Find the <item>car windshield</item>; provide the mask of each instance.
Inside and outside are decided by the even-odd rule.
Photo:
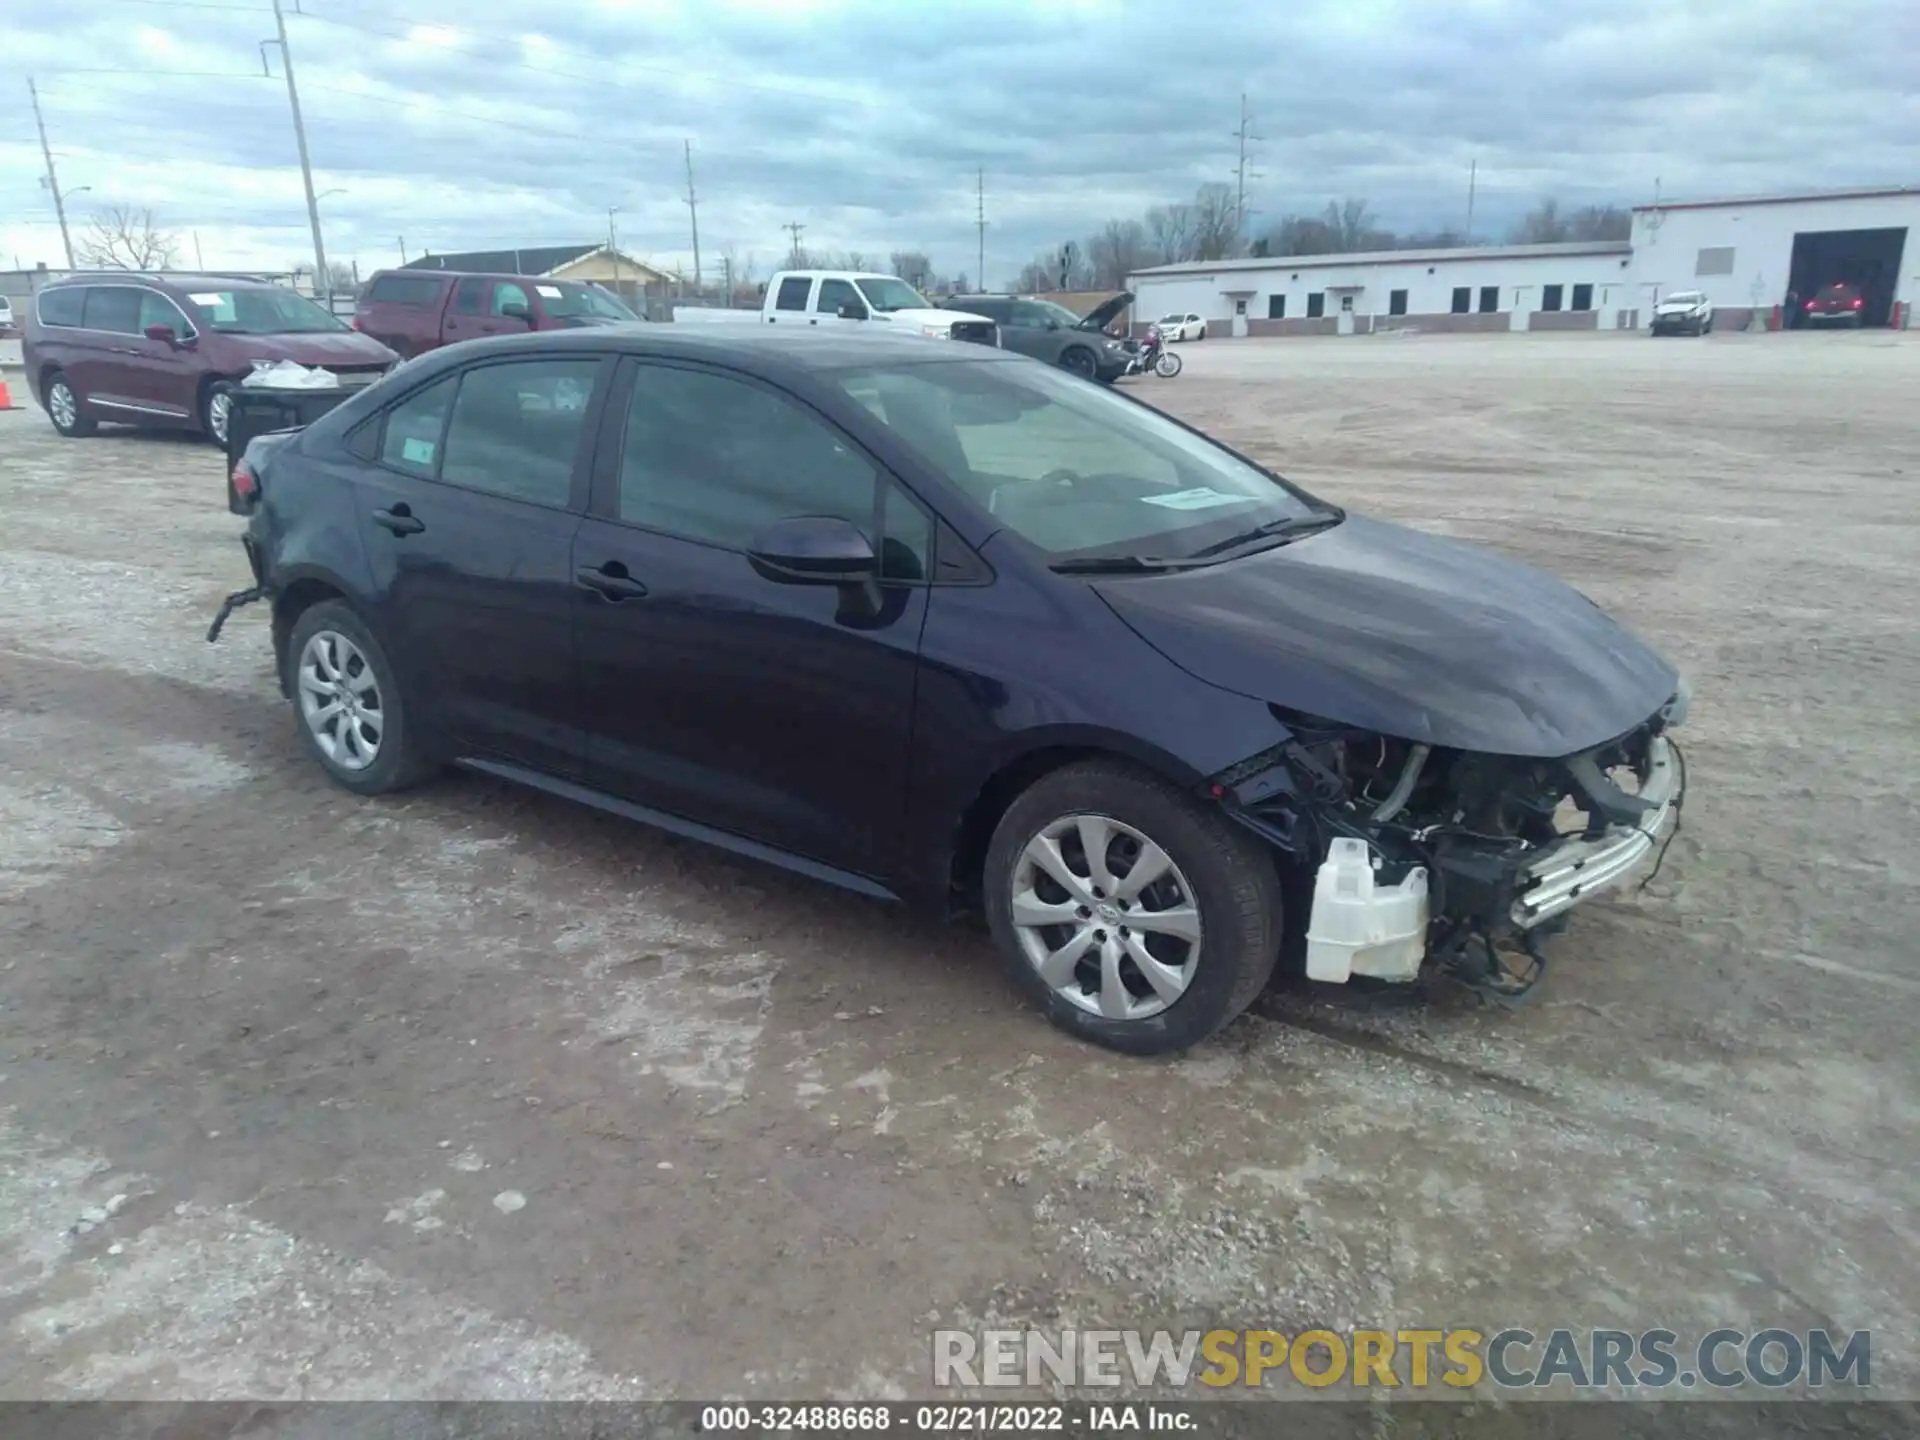
[[[1179,314],[1169,314],[1161,317],[1157,323],[1162,324],[1172,324],[1177,325],[1183,323],[1184,317]]]
[[[1675,292],[1666,296],[1664,303],[1693,305],[1701,303],[1705,296],[1700,292]]]
[[[932,305],[919,291],[904,281],[893,277],[863,277],[856,282],[858,288],[864,294],[871,309],[875,312],[886,313],[912,309],[932,309]]]
[[[1298,523],[1328,523],[1341,513],[1145,406],[1053,368],[991,361],[943,361],[888,369],[860,369],[836,374],[837,383],[988,512],[1056,560],[1122,557],[1173,561],[1192,559]]]
[[[1070,328],[1078,327],[1082,323],[1083,317],[1054,302],[1040,299],[1034,299],[1026,302],[1037,307],[1051,319],[1063,327]]]
[[[576,282],[542,282],[538,287],[547,315],[555,318],[596,317],[619,321],[633,321],[639,318],[610,293],[597,287]]]
[[[191,291],[187,297],[197,318],[217,332],[258,335],[342,331],[349,327],[315,303],[291,291],[274,287],[260,287]]]

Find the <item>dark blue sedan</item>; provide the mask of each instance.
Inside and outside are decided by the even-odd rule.
[[[1111,390],[1009,353],[932,338],[659,326],[536,334],[457,345],[413,362],[305,429],[256,439],[233,476],[257,586],[228,601],[270,600],[278,671],[309,750],[337,783],[365,795],[416,784],[450,763],[521,781],[877,897],[983,913],[1016,981],[1063,1028],[1118,1049],[1147,1054],[1195,1044],[1246,1008],[1282,961],[1318,979],[1406,981],[1440,970],[1502,997],[1534,985],[1569,908],[1637,870],[1675,824],[1683,773],[1669,731],[1685,716],[1686,690],[1668,663],[1571,588],[1474,548],[1343,513],[1196,431]]]

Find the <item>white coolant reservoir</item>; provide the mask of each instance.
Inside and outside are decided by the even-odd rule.
[[[1422,961],[1429,914],[1427,871],[1417,866],[1395,885],[1378,884],[1369,846],[1362,840],[1342,836],[1331,841],[1328,856],[1318,871],[1308,933],[1306,970],[1310,979],[1344,984],[1354,973],[1392,981],[1412,981]]]

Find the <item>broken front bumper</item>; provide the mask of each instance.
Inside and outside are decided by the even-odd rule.
[[[1637,825],[1614,824],[1597,837],[1569,837],[1549,846],[1530,858],[1522,867],[1511,914],[1515,925],[1526,930],[1562,913],[1596,893],[1625,881],[1650,853],[1673,821],[1681,796],[1680,768],[1667,739],[1656,736],[1649,744],[1647,772],[1638,794],[1650,806]]]

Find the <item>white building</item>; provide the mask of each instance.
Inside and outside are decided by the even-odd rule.
[[[1754,308],[1791,324],[1808,295],[1837,280],[1863,289],[1867,324],[1905,324],[1920,292],[1920,248],[1905,245],[1909,228],[1920,228],[1920,186],[1807,195],[1657,204],[1635,208],[1631,241],[1244,259],[1155,266],[1130,276],[1137,322],[1168,314],[1198,313],[1208,321],[1207,336],[1363,334],[1390,328],[1461,331],[1635,328],[1648,324],[1653,300],[1673,290],[1704,289],[1723,329],[1746,325]]]

